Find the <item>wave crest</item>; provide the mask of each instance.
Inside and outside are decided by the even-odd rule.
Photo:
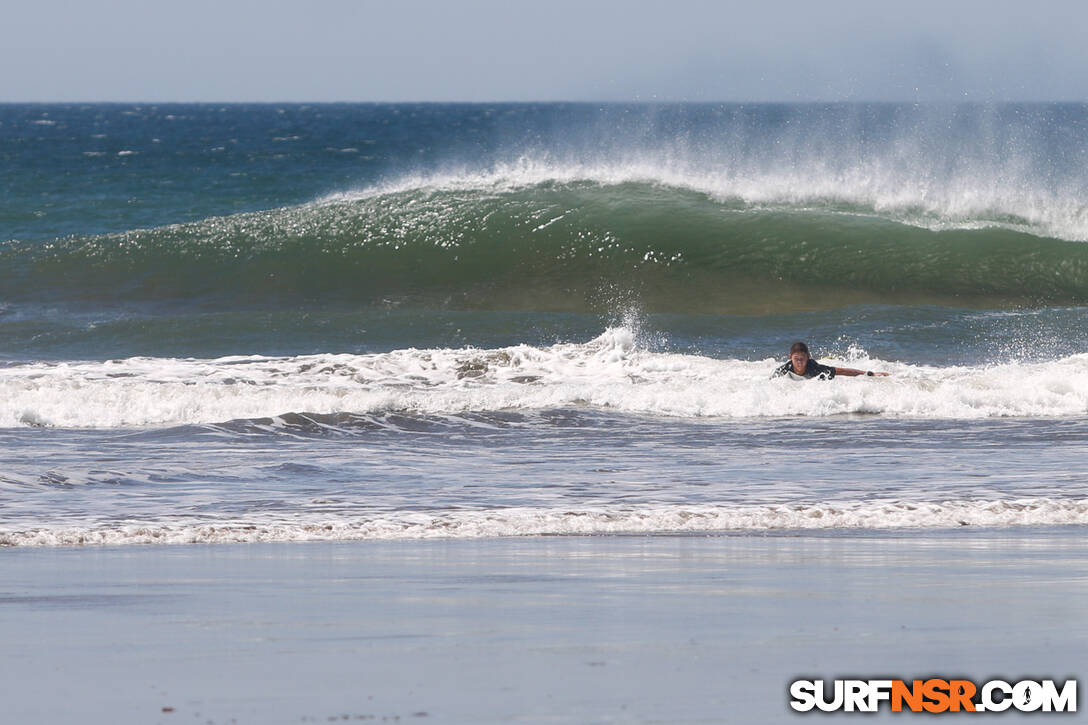
[[[340,301],[354,304],[579,312],[609,310],[618,294],[637,301],[649,312],[772,313],[864,303],[1009,305],[1018,304],[1077,304],[1088,301],[1088,245],[1039,236],[1046,231],[1026,219],[944,218],[924,228],[875,206],[820,197],[783,199],[758,205],[743,199],[723,199],[659,175],[646,180],[556,175],[553,171],[541,180],[500,177],[418,186],[307,205],[114,235],[60,239],[45,245],[9,244],[0,254],[0,280],[10,299],[126,301],[280,305],[306,300]]]

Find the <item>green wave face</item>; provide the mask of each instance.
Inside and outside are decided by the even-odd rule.
[[[12,242],[0,251],[0,280],[7,299],[282,305],[303,301],[477,309],[596,311],[615,309],[617,302],[636,302],[649,312],[769,313],[861,303],[950,304],[977,306],[1080,304],[1088,301],[1088,244],[1049,237],[1025,219],[999,215],[949,220],[906,207],[890,211],[857,201],[812,198],[761,203],[650,181],[549,180],[526,184],[428,185],[114,235],[62,238],[46,244]]]

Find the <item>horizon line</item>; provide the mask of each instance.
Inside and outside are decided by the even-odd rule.
[[[525,105],[540,104],[593,105],[790,105],[861,105],[1031,105],[1088,104],[1088,99],[1010,99],[994,100],[958,99],[896,99],[808,99],[800,100],[742,99],[696,100],[633,99],[629,100],[603,99],[471,100],[309,100],[164,100],[138,99],[120,100],[70,100],[0,100],[0,106],[23,105]]]

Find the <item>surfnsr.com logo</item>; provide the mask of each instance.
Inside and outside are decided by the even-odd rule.
[[[1077,680],[1070,679],[1059,685],[1053,680],[1024,680],[1013,683],[998,679],[979,684],[968,680],[932,678],[912,681],[886,679],[796,680],[790,684],[790,707],[799,712],[824,711],[873,713],[886,706],[893,712],[918,712],[935,713],[958,712],[1003,712],[1011,709],[1023,712],[1077,712]]]

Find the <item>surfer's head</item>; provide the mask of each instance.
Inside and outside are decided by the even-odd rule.
[[[806,343],[798,341],[791,346],[789,357],[795,372],[801,374],[805,369],[810,357],[808,348]]]

